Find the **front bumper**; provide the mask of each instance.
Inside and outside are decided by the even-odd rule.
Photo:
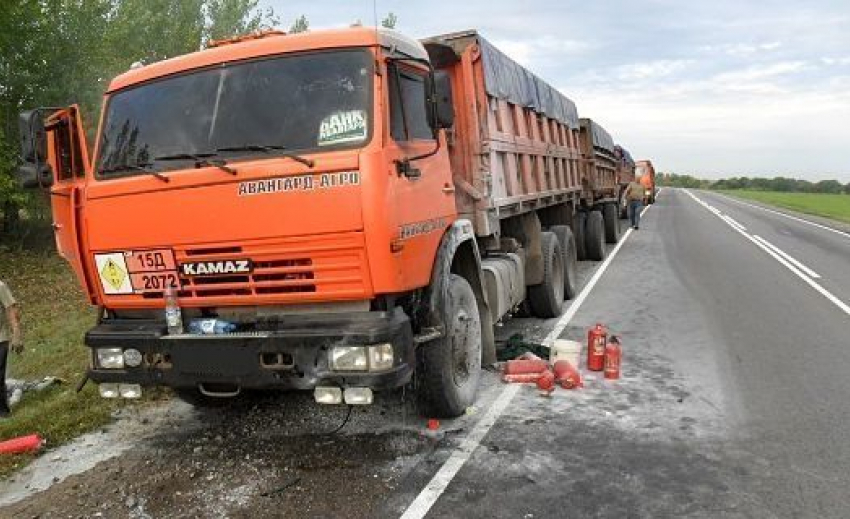
[[[398,387],[410,381],[415,361],[415,355],[410,322],[406,314],[399,307],[393,312],[376,312],[288,316],[262,330],[213,336],[189,335],[169,336],[163,321],[117,320],[105,321],[87,333],[85,343],[90,348],[135,348],[141,352],[144,360],[140,367],[117,369],[101,369],[93,363],[88,375],[92,381],[147,385],[161,385],[178,388],[221,387],[256,389],[271,388],[308,390],[317,386],[360,387],[382,390]],[[335,372],[329,368],[329,351],[333,346],[392,343],[395,363],[391,369],[379,372]],[[270,367],[263,360],[279,353],[286,362]]]

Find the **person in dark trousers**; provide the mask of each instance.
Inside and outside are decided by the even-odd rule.
[[[628,211],[632,228],[636,230],[639,229],[640,218],[640,214],[643,208],[644,193],[645,189],[643,185],[639,182],[639,178],[637,178],[627,186],[624,196],[628,205]]]
[[[0,279],[0,417],[7,416],[10,412],[6,388],[6,367],[9,348],[20,354],[23,350],[23,346],[18,305],[6,284]]]

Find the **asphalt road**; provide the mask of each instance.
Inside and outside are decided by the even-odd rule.
[[[590,375],[583,391],[555,393],[552,399],[541,398],[530,387],[517,395],[431,508],[426,517],[850,517],[850,376],[850,315],[721,218],[724,213],[817,272],[820,287],[849,302],[850,238],[704,193],[695,193],[720,216],[682,191],[667,190],[647,215],[640,231],[632,235],[566,330],[564,336],[578,340],[597,319],[624,336],[624,377],[615,384]],[[410,486],[411,497],[425,484],[421,480]],[[403,506],[385,511],[390,517],[402,511]]]
[[[789,219],[708,193],[665,190],[645,217],[640,230],[631,234],[583,301],[565,304],[569,321],[561,337],[581,340],[587,328],[600,320],[624,339],[623,377],[615,383],[585,372],[585,388],[542,398],[532,386],[505,386],[494,372],[485,375],[475,408],[466,417],[442,423],[443,433],[430,437],[403,392],[381,396],[375,406],[358,409],[339,433],[345,408],[315,406],[306,395],[291,395],[200,413],[176,404],[153,413],[128,410],[117,432],[99,433],[47,455],[32,468],[0,486],[0,508],[0,517],[252,517],[413,517],[445,518],[652,517],[850,517],[850,359],[850,316],[840,305],[850,303],[850,237]],[[502,339],[519,332],[532,343],[544,340],[560,320],[513,319],[497,331]],[[581,263],[581,280],[586,284],[600,264]],[[33,488],[51,487],[32,496]]]

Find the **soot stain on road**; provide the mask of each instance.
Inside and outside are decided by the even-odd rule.
[[[197,413],[193,424],[184,431],[171,429],[137,446],[122,456],[101,463],[88,472],[73,476],[30,498],[1,510],[3,516],[18,517],[251,517],[370,517],[373,506],[391,492],[414,464],[437,445],[422,435],[413,424],[418,423],[414,413],[393,396],[371,408],[354,408],[349,424],[339,433],[330,434],[345,418],[346,408],[317,408],[307,396],[295,394],[261,399]],[[382,428],[375,418],[387,416]]]

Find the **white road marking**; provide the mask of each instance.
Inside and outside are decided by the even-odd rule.
[[[721,217],[720,219],[734,230],[746,238],[779,262],[800,278],[850,317],[850,307],[845,303],[784,258],[746,232],[737,228]],[[684,190],[685,193],[705,208],[710,210],[711,206],[699,198],[694,195],[688,190]]]
[[[774,245],[765,239],[757,235],[753,235],[753,238],[757,240],[784,258],[812,278],[817,279],[822,277],[814,271]]]
[[[829,231],[844,237],[850,239],[850,234],[834,228],[791,215],[786,213],[761,206],[745,202],[729,196],[718,193],[713,193],[718,196],[736,203],[753,208],[761,210],[812,226],[828,231]]]
[[[719,211],[714,214],[716,214],[725,220],[731,225],[735,227],[739,230],[746,231],[746,227],[745,227],[729,216],[720,214]]]
[[[423,519],[466,462],[521,388],[521,384],[507,384],[495,400],[493,405],[441,467],[402,515],[400,519]],[[556,324],[552,331],[544,339],[542,344],[548,347],[557,339],[572,319],[633,231],[630,227],[623,235],[621,239]],[[641,217],[652,207],[647,205],[641,212]],[[656,197],[661,193],[660,189]]]

